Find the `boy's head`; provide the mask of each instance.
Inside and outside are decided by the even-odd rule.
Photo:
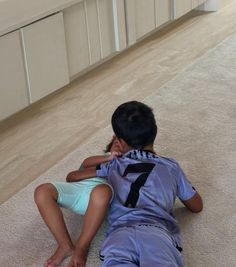
[[[122,139],[132,148],[137,149],[141,149],[149,145],[153,145],[157,132],[157,127],[154,115],[151,108],[143,103],[136,101],[131,101],[120,105],[115,111],[112,116],[112,120],[111,120],[114,133],[117,137]]]

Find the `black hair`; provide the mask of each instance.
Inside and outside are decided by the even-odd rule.
[[[120,105],[115,111],[112,116],[111,122],[112,124],[113,130],[115,134],[118,138],[122,138],[129,146],[135,149],[141,149],[148,145],[153,144],[157,133],[157,127],[155,119],[153,112],[151,108],[145,104],[137,101],[131,101]]]

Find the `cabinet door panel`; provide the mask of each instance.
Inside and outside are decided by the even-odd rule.
[[[169,0],[155,0],[156,16],[156,27],[158,27],[163,24],[171,20],[171,1]]]
[[[69,83],[69,79],[65,41],[64,26],[62,13],[58,13],[23,28],[22,33],[27,64],[27,68],[28,70],[31,102],[36,101],[45,96]]]
[[[135,12],[136,20],[135,18],[136,26],[136,36],[138,40],[140,38],[151,31],[155,29],[155,1],[153,0],[135,0]]]
[[[200,5],[204,3],[205,2],[207,1],[205,0],[199,0],[199,3],[198,4]]]
[[[90,65],[89,53],[88,42],[88,36],[86,22],[86,18],[84,4],[85,3],[81,2],[68,8],[64,11],[64,16],[65,32],[67,48],[68,59],[70,78],[86,68]]]
[[[27,85],[24,64],[19,30],[0,37],[0,93],[0,120],[5,118],[25,107],[29,104],[27,89]]]
[[[100,33],[100,29],[98,21],[98,9],[97,5],[96,0],[87,0],[85,1],[86,7],[87,20],[88,30],[89,43],[90,51],[90,64],[93,64],[97,62],[101,59],[101,44]]]
[[[126,48],[127,46],[127,34],[126,27],[125,8],[125,0],[113,0],[113,9],[114,23],[114,27],[115,41],[116,51],[120,51]]]
[[[199,4],[199,0],[192,0],[192,9],[196,8]]]
[[[64,10],[65,35],[66,35],[67,50],[69,63],[70,77],[74,77],[87,68],[101,60],[126,47],[125,11],[124,8],[124,0],[87,0],[76,4]]]
[[[139,39],[150,32],[155,29],[156,25],[155,10],[155,0],[126,0],[125,3],[126,14],[127,36],[128,45],[131,45],[135,43]]]
[[[189,12],[192,8],[192,1],[190,0],[175,0],[175,19],[176,19]]]
[[[136,35],[136,18],[135,5],[135,1],[137,0],[125,0],[126,19],[127,35],[127,42],[129,46],[135,43],[136,43],[137,38]]]
[[[115,50],[115,40],[114,27],[113,8],[113,4],[111,0],[100,0],[99,2],[98,0],[99,6],[99,16],[100,30],[101,38],[102,54],[102,58],[104,58],[112,54]]]

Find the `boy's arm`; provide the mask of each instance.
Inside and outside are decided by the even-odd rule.
[[[195,195],[191,198],[187,200],[182,200],[180,199],[183,204],[192,212],[197,213],[201,211],[202,211],[203,207],[203,202],[201,197],[197,191],[196,191]]]
[[[89,178],[95,177],[96,175],[96,167],[89,167],[91,168],[86,168],[82,170],[78,170],[70,172],[67,176],[66,179],[67,182],[74,182],[82,180]]]
[[[203,208],[203,202],[201,197],[197,191],[192,185],[191,183],[186,177],[183,171],[179,165],[177,165],[178,167],[177,172],[178,170],[177,177],[177,196],[186,207],[188,209],[192,212],[196,213],[200,212]]]
[[[95,167],[100,164],[104,163],[111,160],[116,156],[120,156],[122,154],[117,151],[113,151],[113,152],[107,155],[104,155],[92,156],[85,159],[82,164],[83,168],[86,168]]]
[[[92,156],[85,159],[82,164],[83,168],[88,168],[93,167],[99,164],[106,162],[110,160],[110,155],[99,155],[97,156]]]

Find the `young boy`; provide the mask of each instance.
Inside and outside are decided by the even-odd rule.
[[[181,254],[181,244],[179,228],[173,214],[173,207],[177,196],[189,210],[193,212],[200,212],[203,206],[201,197],[186,178],[181,168],[175,160],[159,156],[155,153],[153,145],[157,132],[157,128],[154,116],[151,108],[142,103],[136,101],[132,101],[120,105],[115,111],[112,117],[112,126],[115,134],[120,144],[121,151],[123,156],[115,158],[111,161],[82,171],[75,171],[70,173],[67,178],[68,183],[96,175],[100,177],[106,177],[112,186],[114,191],[114,198],[108,214],[109,229],[101,249],[100,258],[103,262],[102,266],[107,267],[130,267],[134,266],[147,267],[153,266],[158,267],[179,267],[183,266],[183,262]],[[77,256],[80,253],[76,247],[71,263],[70,267],[77,267]]]
[[[90,244],[92,240],[104,219],[107,212],[107,209],[112,198],[112,188],[104,178],[94,177],[84,181],[71,183],[65,182],[55,182],[43,184],[38,186],[35,191],[35,201],[43,219],[58,243],[58,247],[55,252],[44,264],[45,267],[53,267],[57,266],[67,257],[72,255],[74,250],[74,246],[66,227],[60,207],[64,207],[84,216],[84,222],[80,236],[77,242],[77,261],[79,267],[85,266],[86,259]],[[86,169],[95,166],[100,163],[110,161],[116,156],[120,155],[119,149],[119,145],[115,137],[107,147],[106,152],[110,151],[110,154],[89,157],[83,161],[81,169]]]

